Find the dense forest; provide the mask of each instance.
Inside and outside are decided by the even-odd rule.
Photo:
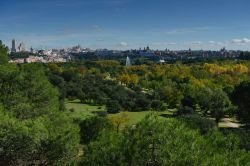
[[[100,165],[129,166],[201,165],[219,166],[224,165],[250,165],[250,60],[229,60],[206,62],[194,62],[185,64],[181,62],[169,64],[146,63],[125,67],[123,62],[115,60],[81,60],[76,62],[43,64],[39,63],[25,64],[8,64],[7,47],[0,43],[0,165],[77,165],[96,166]],[[236,122],[238,126],[222,126],[221,122],[226,119]],[[144,113],[148,113],[138,121],[139,116],[135,117],[136,122],[129,123],[132,114],[140,115]],[[79,110],[73,108],[69,109],[68,105],[73,103],[84,108]],[[98,108],[94,111],[88,111],[93,107]]]

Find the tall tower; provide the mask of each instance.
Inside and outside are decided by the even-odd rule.
[[[129,57],[127,55],[126,62],[126,67],[127,67],[131,66],[131,62]]]
[[[30,51],[30,53],[34,53],[34,50],[31,46]]]
[[[24,42],[21,42],[18,47],[18,52],[25,52],[26,50]]]
[[[16,44],[15,39],[12,40],[12,45],[11,52],[16,52],[16,48],[15,44],[15,42]]]

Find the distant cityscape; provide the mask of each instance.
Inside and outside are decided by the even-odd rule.
[[[217,51],[207,50],[171,50],[167,49],[163,50],[154,50],[147,46],[143,48],[127,50],[125,51],[117,50],[101,49],[97,49],[93,50],[89,48],[84,48],[79,45],[74,46],[70,48],[56,49],[33,49],[31,46],[30,49],[26,49],[26,44],[23,42],[17,43],[14,38],[11,43],[11,47],[9,51],[12,56],[10,62],[13,63],[31,63],[35,62],[50,63],[50,62],[63,63],[68,62],[74,60],[74,57],[81,56],[90,56],[105,57],[112,56],[110,57],[119,56],[130,56],[153,57],[158,57],[158,63],[164,63],[169,61],[178,60],[184,60],[201,59],[216,58],[214,57],[221,58],[236,58],[241,55],[242,51],[238,50],[228,50],[224,47]]]

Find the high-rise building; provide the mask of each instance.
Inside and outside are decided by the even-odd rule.
[[[34,53],[34,50],[31,46],[30,51],[30,53]]]
[[[26,51],[25,44],[22,42],[21,42],[18,47],[18,52],[25,52]]]
[[[13,39],[12,42],[11,52],[16,52],[16,48],[15,44],[15,42],[16,44],[15,39]]]

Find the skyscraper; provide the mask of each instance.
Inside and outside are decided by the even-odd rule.
[[[12,40],[12,45],[11,52],[16,52],[15,39]]]
[[[22,42],[21,42],[18,47],[18,52],[25,52],[26,51],[25,44]]]
[[[34,50],[31,46],[30,51],[30,53],[34,53]]]

